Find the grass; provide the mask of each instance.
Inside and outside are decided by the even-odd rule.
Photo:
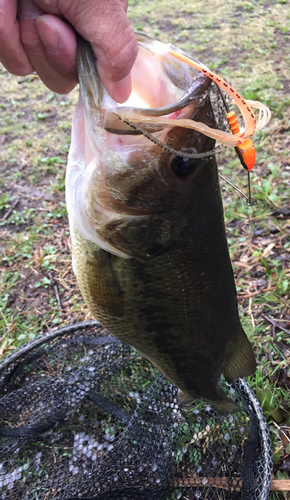
[[[280,469],[289,450],[281,437],[282,430],[290,439],[290,380],[289,369],[290,349],[289,340],[290,320],[289,302],[290,290],[290,214],[289,203],[290,173],[289,155],[290,133],[290,98],[289,93],[290,69],[290,8],[287,0],[244,2],[235,0],[231,2],[186,0],[132,0],[129,4],[128,14],[133,27],[165,42],[171,42],[192,54],[226,78],[249,99],[257,99],[268,105],[272,112],[272,120],[266,128],[255,136],[257,163],[251,175],[253,205],[250,209],[240,196],[227,184],[221,181],[230,251],[236,282],[242,323],[254,347],[258,362],[257,373],[248,379],[262,406],[271,428],[275,453],[275,477],[285,477],[288,473]],[[0,226],[2,258],[0,268],[2,275],[0,287],[0,358],[36,335],[60,325],[90,318],[89,312],[82,300],[72,271],[69,232],[64,196],[64,179],[66,158],[69,146],[71,119],[78,97],[76,89],[68,96],[60,96],[45,88],[37,77],[33,75],[25,79],[14,77],[0,67],[0,107],[1,113],[0,136]],[[247,192],[247,176],[233,152],[227,151],[219,160],[220,172],[241,190]],[[280,493],[272,493],[272,498],[287,498]]]

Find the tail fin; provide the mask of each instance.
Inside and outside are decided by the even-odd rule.
[[[239,411],[240,411],[240,409],[238,405],[230,398],[229,397],[225,397],[224,399],[210,402],[214,409],[216,409],[218,413],[225,416],[229,414],[235,413]]]

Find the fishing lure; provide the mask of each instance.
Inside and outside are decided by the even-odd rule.
[[[211,79],[218,87],[227,112],[226,116],[231,132],[227,132],[217,129],[212,129],[203,123],[188,119],[181,119],[171,118],[169,113],[176,109],[173,105],[156,109],[147,109],[127,107],[121,107],[109,110],[105,113],[105,129],[114,133],[126,133],[123,127],[127,126],[146,137],[161,147],[179,156],[191,158],[200,157],[208,157],[221,152],[223,148],[219,146],[214,150],[198,154],[181,152],[168,147],[151,134],[161,130],[165,127],[171,126],[192,129],[216,140],[225,146],[230,146],[235,148],[242,165],[248,171],[248,179],[249,193],[248,197],[242,193],[250,205],[250,178],[249,173],[254,167],[256,156],[255,148],[251,136],[260,130],[269,122],[271,115],[269,108],[258,101],[246,100],[225,80],[202,63],[191,57],[175,50],[171,45],[167,52],[171,56],[203,73]],[[222,90],[228,94],[241,112],[245,126],[241,130],[234,112],[230,111],[223,94]],[[257,121],[253,109],[260,110]],[[117,125],[121,121],[124,125]]]
[[[243,116],[245,123],[245,128],[236,134],[226,132],[218,129],[214,129],[209,127],[203,123],[188,119],[165,118],[164,115],[168,113],[167,107],[162,113],[162,108],[158,109],[158,116],[155,109],[147,109],[127,107],[118,107],[106,111],[104,127],[107,130],[114,133],[127,133],[122,127],[117,125],[119,119],[130,126],[134,125],[136,130],[141,128],[149,133],[160,131],[162,128],[170,126],[186,128],[198,131],[209,137],[210,137],[227,146],[236,147],[239,143],[239,149],[241,154],[249,148],[249,142],[246,142],[249,136],[260,130],[269,122],[271,115],[269,108],[258,101],[254,101],[241,99],[237,104]],[[256,122],[254,113],[252,108],[259,110],[259,114],[258,121]],[[228,92],[232,95],[232,90],[235,92],[231,86]],[[209,76],[216,77],[215,73],[210,73]],[[186,57],[177,52],[177,56]],[[182,156],[181,151],[178,155]],[[186,58],[190,61],[192,59]],[[225,80],[220,79],[221,82]]]
[[[250,207],[251,205],[251,195],[250,172],[254,166],[256,158],[256,151],[253,142],[249,137],[243,144],[239,143],[237,145],[235,148],[237,154],[243,167],[247,170],[248,178],[248,195],[247,202]],[[235,114],[236,113],[232,111],[225,114],[233,134],[237,135],[241,132]]]
[[[255,164],[256,157],[256,153],[255,148],[253,142],[250,138],[247,138],[244,143],[238,143],[235,149],[244,168],[248,171],[252,170]],[[240,131],[239,125],[234,111],[226,113],[226,118],[228,121],[230,127],[233,134],[238,135]]]
[[[252,135],[256,132],[257,126],[255,116],[253,110],[250,105],[249,101],[244,100],[242,96],[228,83],[221,77],[212,71],[203,64],[188,56],[179,53],[169,49],[168,54],[181,61],[193,67],[199,71],[203,73],[211,79],[231,97],[240,110],[243,116],[245,124],[245,129],[243,133],[239,132],[240,136],[248,137]]]
[[[223,99],[227,112],[226,117],[232,132],[235,135],[241,137],[242,140],[234,147],[244,168],[249,172],[254,166],[256,158],[255,148],[253,142],[249,137],[262,128],[267,124],[271,117],[271,111],[263,104],[248,100],[244,100],[242,96],[227,82],[221,77],[208,68],[203,64],[196,60],[183,54],[170,50],[169,49],[168,53],[179,60],[193,67],[207,76],[214,81],[219,88],[224,90],[233,100],[241,112],[243,117],[245,126],[244,131],[241,131],[234,112],[229,112],[227,104],[224,98]],[[251,106],[261,108],[257,125],[255,116]],[[261,114],[262,110],[264,114],[263,118],[261,118]]]

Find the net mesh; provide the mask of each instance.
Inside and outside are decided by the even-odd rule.
[[[220,416],[205,402],[197,401],[190,405],[180,406],[177,401],[177,389],[148,361],[132,348],[115,339],[94,321],[62,328],[26,344],[2,361],[0,367],[0,500],[21,499],[38,500],[63,499],[129,500],[138,499],[163,500],[218,499],[231,500],[266,499],[269,492],[272,468],[269,432],[259,404],[246,382],[241,379],[232,386],[223,382],[225,391],[240,405],[240,412],[227,417]]]

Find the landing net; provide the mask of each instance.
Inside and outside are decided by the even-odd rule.
[[[246,500],[267,499],[270,487],[272,469],[271,443],[267,426],[257,399],[245,381],[241,379],[233,385],[223,384],[225,391],[239,404],[240,412],[228,417],[219,416],[206,402],[198,401],[191,405],[182,406],[177,403],[177,389],[148,361],[132,348],[115,339],[96,322],[92,321],[69,326],[52,332],[24,345],[0,363],[0,500],[66,500],[70,499],[121,500],[183,500],[201,499]]]

